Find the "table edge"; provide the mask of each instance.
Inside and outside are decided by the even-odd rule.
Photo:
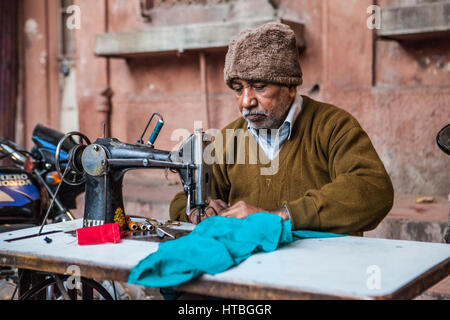
[[[316,300],[402,300],[411,299],[419,295],[427,289],[442,280],[450,274],[450,258],[448,258],[431,268],[423,274],[409,282],[404,286],[390,294],[378,296],[355,296],[336,294],[321,293],[305,290],[299,291],[288,288],[278,288],[257,284],[239,284],[209,279],[198,278],[179,285],[176,290],[190,293],[206,295],[218,297],[249,300],[295,300],[299,299]],[[110,280],[122,282],[127,282],[131,269],[127,269],[105,265],[101,266],[84,262],[73,260],[56,261],[55,259],[22,254],[7,254],[0,252],[0,265],[51,273],[66,274],[69,266],[74,265],[80,267],[80,276],[97,280]]]

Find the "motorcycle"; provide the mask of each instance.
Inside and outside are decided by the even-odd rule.
[[[84,184],[77,185],[61,184],[61,179],[56,170],[55,163],[56,145],[65,134],[38,124],[34,129],[32,135],[33,146],[30,152],[8,139],[0,137],[0,160],[8,158],[10,165],[0,167],[0,233],[38,226],[43,224],[60,222],[75,219],[70,211],[76,208],[76,197],[84,191]],[[18,270],[0,266],[0,294],[0,298],[7,296],[18,282]],[[62,147],[61,154],[61,164],[66,160],[68,152],[77,142],[68,139]],[[60,187],[57,198],[54,197],[58,187]]]
[[[76,197],[85,191],[84,181],[75,173],[68,173],[63,180],[58,171],[64,170],[68,161],[70,149],[81,144],[72,137],[67,137],[61,132],[38,124],[34,129],[32,135],[33,146],[30,152],[8,139],[0,137],[0,160],[9,159],[10,165],[0,167],[0,232],[6,232],[70,220],[75,220],[70,209],[76,209]],[[68,277],[51,274],[42,274],[40,279],[44,279],[22,295],[18,299],[53,299],[68,298],[67,292],[71,293],[70,298],[77,298],[77,293],[57,286],[62,283],[67,287],[66,281]],[[99,283],[94,280],[81,278],[82,288],[89,288],[95,295],[90,294],[90,299],[119,299],[124,300],[130,298],[120,284],[109,281]],[[0,300],[17,298],[16,293],[21,280],[21,270],[0,266]],[[57,148],[60,141],[63,141],[58,151]]]
[[[441,129],[436,138],[436,141],[439,147],[442,151],[448,155],[450,155],[450,124],[448,124],[448,125]],[[450,211],[449,213],[448,221],[448,225],[444,238],[445,243],[450,243]]]
[[[65,134],[38,124],[33,131],[32,138],[34,145],[29,152],[8,139],[0,138],[0,159],[7,158],[13,165],[0,167],[0,232],[10,231],[35,226],[42,224],[52,200],[54,204],[48,214],[46,223],[53,223],[75,219],[69,210],[76,208],[76,197],[84,191],[84,184],[77,185],[61,184],[61,179],[56,169],[55,162],[56,145]],[[67,160],[67,152],[77,143],[73,140],[67,138],[61,149],[61,163]],[[58,198],[54,198],[55,192],[59,186]]]
[[[41,226],[39,234],[45,224],[75,219],[69,210],[76,208],[76,197],[85,191],[85,175],[75,164],[82,160],[77,158],[81,153],[75,152],[79,148],[84,148],[91,143],[88,138],[79,132],[72,132],[65,134],[38,124],[32,132],[33,147],[29,152],[10,140],[0,137],[0,160],[7,158],[13,164],[9,166],[0,166],[0,233],[30,227]],[[133,291],[137,293],[136,299],[141,295],[141,290],[135,290],[122,283],[106,280],[100,282],[82,277],[80,279],[81,289],[71,289],[67,282],[71,279],[66,275],[61,275],[23,270],[14,270],[0,267],[0,300],[7,299],[14,299],[18,288],[27,287],[19,290],[18,298],[23,300],[34,299],[60,299],[71,300],[75,299],[126,300],[132,299]],[[155,112],[150,119],[138,143],[143,143],[142,139],[155,115],[161,117],[148,142],[152,144],[158,135],[163,123],[162,117]],[[37,278],[31,282],[21,279],[25,273],[25,278]]]

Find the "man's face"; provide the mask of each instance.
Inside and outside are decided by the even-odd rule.
[[[290,106],[295,98],[296,88],[283,86],[261,82],[248,82],[244,80],[236,79],[230,84],[236,95],[239,109],[243,117],[250,122],[252,126],[258,129],[278,129],[284,121],[287,115]]]

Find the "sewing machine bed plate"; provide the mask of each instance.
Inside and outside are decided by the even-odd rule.
[[[141,241],[157,242],[159,243],[172,240],[172,238],[165,236],[161,238],[156,233],[144,232],[136,231],[138,232],[129,232],[129,234],[122,239]],[[176,239],[189,233],[191,231],[183,230],[178,230],[171,228],[167,228],[170,230],[168,230],[175,238]]]
[[[238,266],[216,275],[205,275],[178,287],[183,291],[228,298],[261,299],[404,299],[413,298],[450,274],[450,246],[446,244],[354,237],[341,237],[337,238],[313,239],[300,240],[270,253],[255,254]],[[73,231],[81,226],[81,219],[45,226],[44,231],[62,230],[47,236],[53,241],[46,243],[43,236],[10,242],[4,240],[36,233],[39,228],[32,228],[10,232],[0,233],[0,265],[64,274],[70,265],[78,265],[82,276],[99,280],[107,279],[127,282],[128,273],[138,262],[157,249],[158,242],[130,240],[124,239],[120,243],[83,246],[77,245],[75,237],[64,231]],[[181,226],[172,228],[187,231],[192,230],[193,225],[182,223]]]

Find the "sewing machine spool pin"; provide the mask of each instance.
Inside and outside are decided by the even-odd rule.
[[[140,138],[137,142],[139,144],[143,144],[143,138],[154,116],[158,116],[159,118],[158,122],[157,122],[153,131],[148,140],[147,144],[151,147],[153,147],[156,140],[164,124],[164,121],[162,116],[158,113],[153,113],[146,126]]]

